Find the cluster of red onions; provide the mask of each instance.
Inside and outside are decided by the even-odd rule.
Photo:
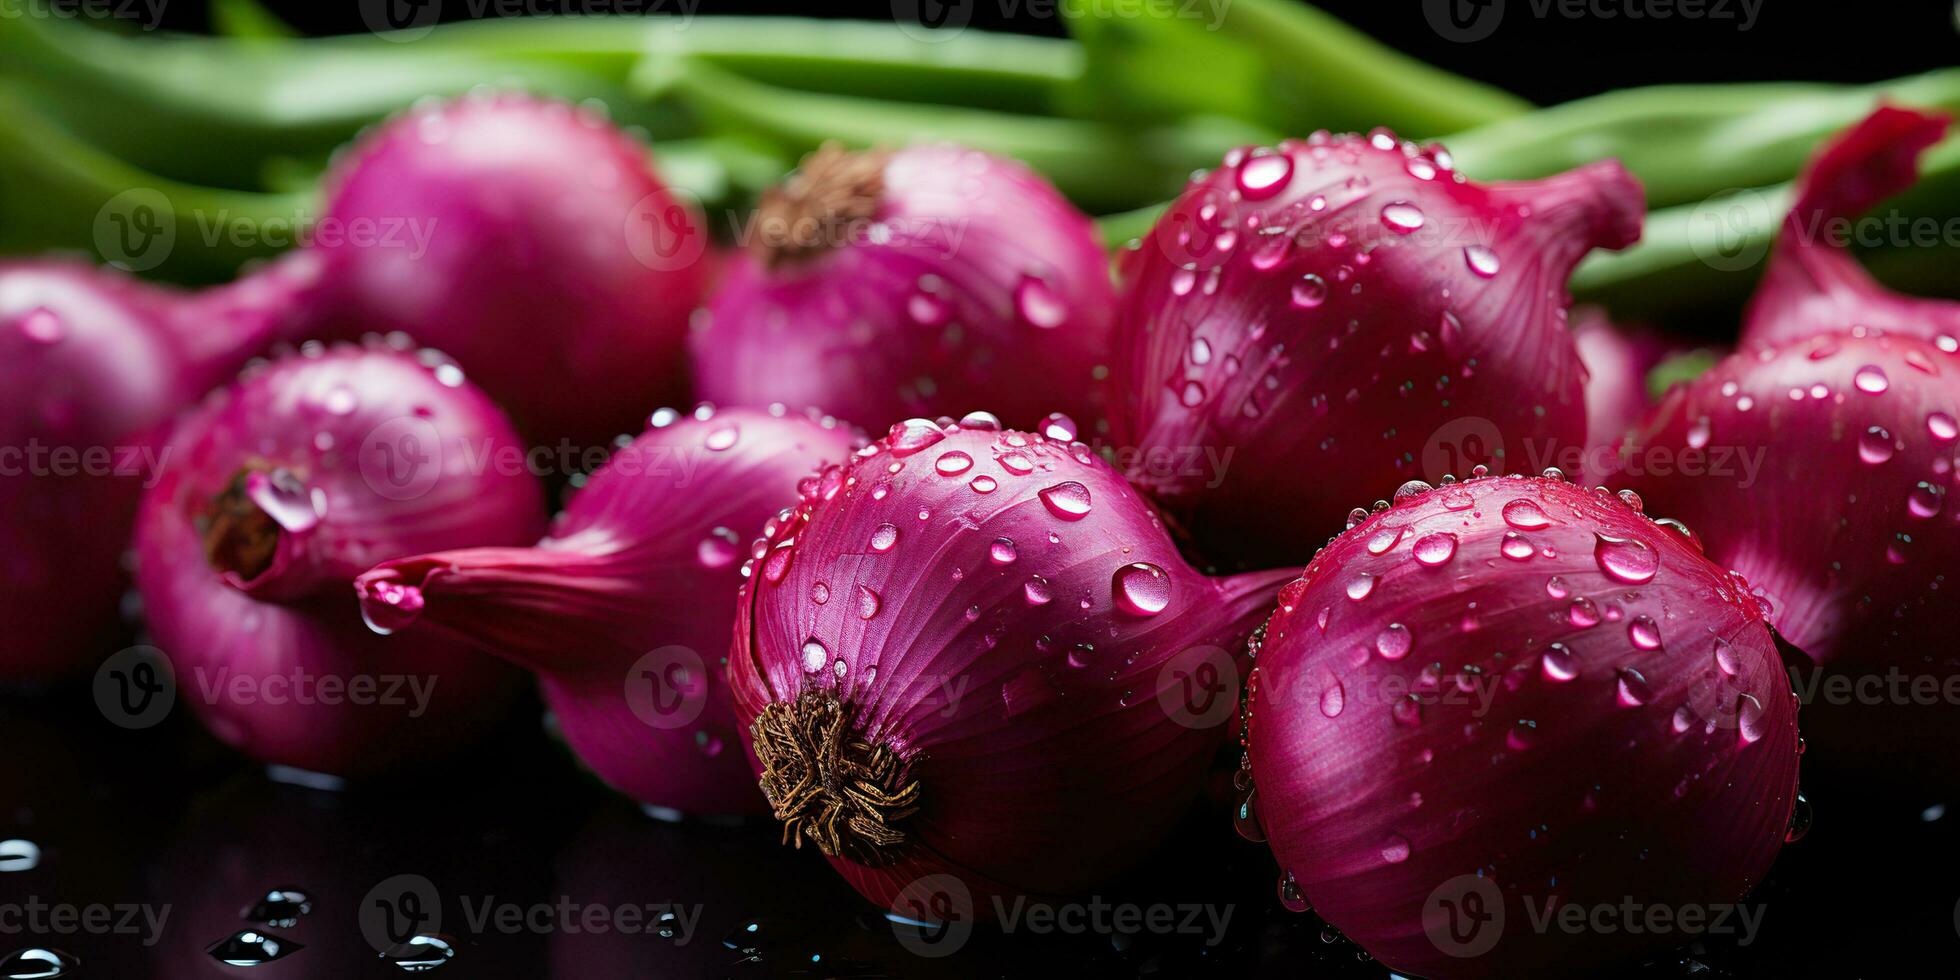
[[[0,653],[0,680],[50,679],[85,667],[116,622],[118,598],[127,584],[119,558],[126,550],[139,496],[160,468],[161,429],[181,410],[263,348],[279,326],[274,310],[289,292],[304,287],[300,267],[290,265],[230,287],[194,295],[140,282],[116,270],[51,259],[0,263],[0,453],[0,506],[9,518],[0,524],[0,619],[7,623],[8,639]]]
[[[955,875],[982,919],[991,913],[987,895],[1066,894],[1093,886],[1148,853],[1192,799],[1233,710],[1236,650],[1268,607],[1283,571],[1212,580],[1186,566],[1154,511],[1119,473],[1063,431],[1036,435],[1006,429],[984,412],[953,421],[907,420],[877,442],[804,484],[796,506],[770,522],[741,595],[727,677],[764,791],[788,842],[816,847],[862,895],[888,908],[922,877]]]
[[[1533,931],[1530,916],[1541,908],[1637,902],[1673,906],[1734,902],[1762,875],[1784,841],[1797,798],[1797,708],[1762,608],[1741,579],[1709,562],[1681,525],[1647,518],[1636,495],[1584,489],[1558,478],[1505,476],[1431,486],[1415,482],[1352,522],[1283,592],[1257,651],[1247,699],[1246,739],[1252,782],[1246,806],[1252,836],[1264,833],[1283,869],[1282,898],[1318,913],[1395,970],[1433,977],[1519,976],[1613,959],[1670,944],[1667,936]]]
[[[946,143],[850,153],[830,145],[812,155],[784,185],[767,192],[748,234],[748,254],[735,259],[691,343],[699,395],[724,404],[816,406],[861,425],[880,427],[914,416],[934,416],[985,403],[1011,424],[1030,426],[1051,409],[1082,419],[1100,418],[1114,302],[1106,257],[1092,223],[1040,177],[1018,162]]]
[[[1960,557],[1959,508],[1947,507],[1960,441],[1960,304],[1897,295],[1876,284],[1832,236],[1831,229],[1913,183],[1916,156],[1945,132],[1945,117],[1884,107],[1823,150],[1805,175],[1745,324],[1743,349],[1691,383],[1671,390],[1621,449],[1622,480],[1701,531],[1711,557],[1746,574],[1774,606],[1777,630],[1824,669],[1859,683],[1880,682],[1878,704],[1869,693],[1832,697],[1816,672],[1801,680],[1827,695],[1806,708],[1806,728],[1826,757],[1849,769],[1885,770],[1951,786],[1948,754],[1960,741],[1950,704],[1920,704],[1892,679],[1949,690],[1960,665],[1945,632],[1945,593]],[[1656,473],[1656,459],[1676,464]]]
[[[715,815],[759,812],[764,806],[742,753],[722,676],[746,541],[822,464],[846,458],[858,442],[833,420],[783,412],[701,409],[688,416],[656,412],[649,429],[596,472],[535,547],[466,549],[395,559],[356,580],[368,621],[379,630],[418,638],[437,631],[459,637],[535,672],[567,743],[600,778],[627,796],[665,811]]]
[[[1302,561],[1335,528],[1350,503],[1405,480],[1486,465],[1514,471],[1530,456],[1579,451],[1587,438],[1583,369],[1566,326],[1566,277],[1589,249],[1624,247],[1639,238],[1643,198],[1639,184],[1612,160],[1534,182],[1482,185],[1468,182],[1440,146],[1419,147],[1379,130],[1367,136],[1318,134],[1271,148],[1233,150],[1220,168],[1195,180],[1124,263],[1125,291],[1116,327],[1116,380],[1125,403],[1115,418],[1115,441],[1136,453],[1131,474],[1182,520],[1209,555],[1255,564]]]
[[[378,342],[365,346],[311,346],[254,369],[179,419],[164,450],[169,456],[159,481],[144,497],[136,528],[136,578],[149,628],[175,676],[176,693],[220,739],[259,760],[339,776],[367,774],[405,761],[424,760],[466,743],[500,715],[512,690],[509,671],[458,642],[434,638],[411,645],[388,645],[363,627],[351,585],[358,574],[388,558],[470,544],[518,544],[536,539],[545,523],[541,488],[529,472],[501,465],[520,444],[508,421],[446,358]]]

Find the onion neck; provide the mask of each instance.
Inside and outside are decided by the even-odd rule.
[[[922,789],[919,780],[911,776],[908,765],[888,744],[870,742],[854,729],[854,710],[830,691],[809,690],[793,702],[778,702],[767,705],[751,727],[755,755],[763,770],[760,782],[776,818],[784,823],[784,842],[800,847],[806,838],[828,857],[842,857],[868,867],[885,867],[900,861],[911,839],[903,824],[918,810]]]
[[[765,191],[758,206],[755,248],[764,266],[771,269],[808,261],[845,243],[855,225],[876,218],[885,190],[884,172],[891,153],[879,150],[848,152],[832,141],[805,158],[798,170],[782,183]]]
[[[230,283],[203,290],[187,298],[166,321],[184,363],[184,372],[197,394],[227,382],[251,358],[261,354],[288,334],[320,288],[322,264],[318,255],[302,248]]]
[[[1558,274],[1561,284],[1588,252],[1600,248],[1614,250],[1626,248],[1639,240],[1645,213],[1644,191],[1638,181],[1616,160],[1603,160],[1535,181],[1492,185],[1496,198],[1531,209],[1523,224],[1523,234],[1541,242],[1540,262],[1546,270]]]
[[[316,539],[325,515],[325,496],[308,487],[300,473],[268,464],[251,464],[241,469],[213,501],[202,531],[206,561],[231,587],[263,599],[296,599],[319,591],[335,577]]]

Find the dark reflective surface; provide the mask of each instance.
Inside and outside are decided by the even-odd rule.
[[[783,848],[773,827],[659,823],[588,780],[527,713],[467,759],[417,770],[390,782],[328,791],[276,781],[215,744],[181,716],[142,732],[106,724],[83,687],[0,698],[0,856],[0,976],[351,978],[427,973],[437,977],[1018,977],[1064,970],[1077,977],[1385,977],[1388,972],[1318,920],[1280,908],[1271,858],[1231,832],[1228,815],[1216,805],[1196,813],[1152,864],[1103,890],[1100,906],[1167,907],[1168,931],[1112,932],[1115,913],[1087,903],[1077,932],[982,929],[930,938],[862,902],[814,854]],[[1958,954],[1955,824],[1934,800],[1886,798],[1809,766],[1805,778],[1815,823],[1748,901],[1761,904],[1761,933],[1745,945],[1735,936],[1711,938],[1626,972],[1651,977],[1869,976],[1953,961]]]

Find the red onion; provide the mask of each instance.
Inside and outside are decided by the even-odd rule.
[[[1014,424],[1031,425],[1050,408],[1087,420],[1102,415],[1102,368],[1108,361],[1112,293],[1107,259],[1093,225],[1044,180],[1017,162],[949,144],[849,153],[830,145],[811,156],[788,182],[766,194],[749,234],[749,254],[735,260],[691,343],[696,382],[702,397],[725,404],[819,405],[837,416],[880,429],[907,417],[940,414],[986,400]]]
[[[433,639],[410,648],[387,646],[363,627],[349,584],[378,561],[428,550],[533,541],[542,529],[542,494],[531,474],[499,462],[519,445],[509,424],[452,362],[393,349],[310,346],[243,377],[177,422],[162,479],[145,495],[137,524],[137,580],[150,628],[175,672],[177,692],[221,739],[256,759],[336,775],[362,774],[405,760],[427,758],[479,732],[503,704],[509,674],[462,644]]]
[[[258,310],[278,305],[266,295],[290,289],[294,268],[283,267],[227,288],[194,295],[144,284],[119,272],[61,259],[0,262],[0,510],[9,516],[0,523],[0,620],[8,624],[8,640],[0,657],[0,680],[46,678],[85,666],[115,625],[117,603],[126,581],[118,560],[126,549],[139,497],[161,463],[158,428],[269,342],[277,319]]]
[[[687,418],[657,412],[652,427],[595,474],[536,548],[470,548],[389,561],[356,580],[370,624],[390,632],[417,622],[469,640],[539,674],[545,697],[572,749],[606,782],[637,801],[687,813],[727,814],[760,811],[764,806],[741,752],[722,676],[745,542],[796,493],[797,481],[850,454],[854,439],[833,421],[747,409],[702,410]]]
[[[299,333],[350,338],[369,331],[402,331],[453,356],[512,416],[533,442],[601,445],[635,425],[646,405],[680,396],[686,321],[708,282],[700,216],[667,189],[650,169],[647,151],[592,112],[524,95],[500,94],[437,103],[407,111],[355,145],[335,166],[312,246],[327,262],[322,294],[312,300]]]
[[[1746,312],[1742,339],[1747,346],[1776,345],[1827,331],[1846,331],[1855,326],[1953,342],[1960,334],[1960,302],[1906,296],[1889,291],[1875,281],[1846,249],[1856,227],[1850,223],[1882,200],[1907,189],[1916,179],[1918,155],[1940,139],[1950,122],[1949,116],[1884,106],[1835,139],[1813,159],[1798,182],[1797,196],[1783,223],[1764,280]]]
[[[1612,323],[1602,310],[1589,307],[1574,311],[1572,333],[1587,376],[1585,395],[1587,410],[1588,445],[1577,469],[1588,484],[1597,484],[1601,474],[1612,470],[1612,458],[1621,440],[1651,406],[1656,369],[1665,362],[1700,368],[1712,363],[1717,355],[1708,350],[1644,327],[1628,327]]]
[[[1440,147],[1419,148],[1379,130],[1369,136],[1319,134],[1270,149],[1234,149],[1219,169],[1195,180],[1125,264],[1126,294],[1118,317],[1116,377],[1129,402],[1118,414],[1116,440],[1137,454],[1130,473],[1178,515],[1210,553],[1261,564],[1303,560],[1368,488],[1485,464],[1508,468],[1584,446],[1583,373],[1565,324],[1566,277],[1588,249],[1625,247],[1639,237],[1641,189],[1616,161],[1604,161],[1540,181],[1483,185],[1466,182]]]
[[[1233,656],[1285,572],[1210,580],[1185,565],[1156,515],[1119,474],[1081,444],[1000,429],[995,417],[980,412],[953,424],[914,419],[804,487],[802,502],[770,523],[742,595],[728,673],[739,719],[750,727],[755,766],[789,842],[814,845],[868,899],[889,906],[922,875],[956,874],[987,917],[986,895],[1067,893],[1094,885],[1147,853],[1192,799],[1229,720],[1237,676]]]
[[[1438,486],[1413,482],[1328,545],[1282,594],[1258,651],[1248,697],[1248,744],[1256,814],[1286,875],[1281,896],[1317,912],[1396,971],[1437,978],[1575,972],[1681,939],[1664,934],[1532,928],[1547,904],[1651,908],[1734,902],[1761,876],[1784,841],[1794,808],[1798,757],[1796,708],[1760,607],[1741,581],[1703,558],[1688,536],[1643,516],[1634,497],[1586,490],[1556,479],[1509,476]]]

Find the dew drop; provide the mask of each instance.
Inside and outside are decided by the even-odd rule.
[[[733,424],[728,424],[716,428],[706,435],[704,442],[705,447],[712,451],[725,451],[735,446],[739,438],[739,428]]]
[[[1400,660],[1408,655],[1413,646],[1413,636],[1405,624],[1393,623],[1384,628],[1378,635],[1375,642],[1376,652],[1386,660]]]
[[[1292,287],[1291,296],[1293,305],[1300,308],[1315,308],[1323,303],[1327,295],[1327,284],[1319,275],[1309,273],[1301,277]]]
[[[1895,453],[1895,445],[1889,431],[1879,426],[1871,426],[1859,437],[1858,450],[1860,459],[1867,464],[1876,465],[1889,461]]]
[[[1345,706],[1345,693],[1344,686],[1336,680],[1323,689],[1319,702],[1320,711],[1325,717],[1334,718],[1341,714]]]
[[[1384,841],[1379,850],[1381,856],[1384,861],[1391,864],[1398,864],[1407,860],[1410,855],[1411,847],[1410,842],[1404,837],[1398,834],[1390,834]]]
[[[983,494],[990,493],[997,489],[998,483],[993,477],[984,474],[974,478],[969,485],[975,492]]]
[[[1937,440],[1943,442],[1953,441],[1960,433],[1960,425],[1951,415],[1941,412],[1933,412],[1927,416],[1927,427],[1930,434]]]
[[[1635,707],[1643,705],[1652,699],[1652,690],[1644,677],[1636,668],[1624,667],[1618,671],[1616,689],[1618,701],[1622,706]]]
[[[1534,555],[1534,549],[1530,542],[1513,530],[1505,534],[1499,549],[1505,557],[1515,561],[1523,561],[1528,560]]]
[[[1541,658],[1541,668],[1545,676],[1553,681],[1564,682],[1572,680],[1578,673],[1577,658],[1569,648],[1560,643],[1553,643],[1548,646]]]
[[[1072,442],[1078,437],[1078,426],[1070,416],[1058,412],[1049,414],[1040,421],[1039,431],[1048,439],[1063,442]]]
[[[1044,605],[1052,600],[1052,594],[1048,582],[1040,576],[1032,576],[1024,584],[1024,594],[1028,604],[1034,606]]]
[[[1573,626],[1581,628],[1590,628],[1600,623],[1600,615],[1597,607],[1591,598],[1580,597],[1573,600],[1568,609],[1568,620]]]
[[[1164,611],[1169,605],[1172,591],[1170,578],[1163,568],[1151,563],[1139,562],[1121,566],[1112,577],[1112,589],[1118,607],[1134,615],[1153,616]]]
[[[974,464],[970,455],[964,452],[955,450],[945,453],[938,458],[935,464],[935,471],[943,476],[956,476],[965,472]]]
[[[1416,561],[1427,567],[1436,567],[1448,563],[1455,555],[1458,541],[1455,535],[1447,532],[1437,532],[1418,539],[1413,546],[1412,553]]]
[[[1272,197],[1285,187],[1292,177],[1294,166],[1291,156],[1283,153],[1271,153],[1251,157],[1239,169],[1237,176],[1237,187],[1246,200],[1257,201]]]
[[[1506,503],[1502,509],[1503,520],[1512,527],[1522,530],[1539,530],[1550,526],[1552,522],[1539,505],[1534,501],[1524,498],[1519,498]]]
[[[887,439],[892,456],[901,458],[912,455],[945,439],[945,434],[938,425],[929,420],[916,418],[894,424],[888,434]]]
[[[1041,278],[1031,275],[1024,275],[1015,289],[1015,308],[1021,319],[1028,324],[1041,329],[1052,329],[1060,326],[1066,320],[1066,308],[1058,294]]]
[[[1717,637],[1713,643],[1713,654],[1714,662],[1723,674],[1732,677],[1737,676],[1740,672],[1740,664],[1731,643],[1724,639]]]
[[[1500,262],[1495,252],[1487,246],[1473,244],[1465,247],[1463,251],[1466,264],[1473,273],[1481,278],[1490,279],[1496,276],[1500,270]]]
[[[1869,394],[1881,394],[1889,388],[1889,379],[1884,371],[1876,365],[1867,365],[1860,368],[1855,372],[1853,381],[1855,386],[1859,391]]]
[[[991,560],[996,564],[1004,565],[1013,563],[1017,559],[1018,555],[1015,545],[1010,539],[1002,537],[996,539],[991,545],[989,551]]]
[[[870,546],[873,551],[881,553],[888,552],[897,544],[899,532],[895,526],[889,523],[882,523],[875,528],[870,539]]]
[[[1376,578],[1371,573],[1362,572],[1357,574],[1355,578],[1349,581],[1346,587],[1346,593],[1350,600],[1358,602],[1367,598],[1375,586]]]
[[[1922,480],[1908,495],[1908,511],[1912,516],[1922,519],[1929,519],[1938,515],[1942,508],[1944,490],[1939,486]]]
[[[881,608],[881,599],[877,592],[867,586],[858,585],[858,611],[861,619],[870,620],[877,616]]]
[[[1602,571],[1615,580],[1629,584],[1643,584],[1654,579],[1659,567],[1659,559],[1655,552],[1644,543],[1632,538],[1620,538],[1596,532],[1595,559]]]
[[[1654,650],[1662,647],[1662,639],[1658,626],[1651,617],[1644,614],[1634,617],[1628,624],[1628,633],[1631,644],[1640,650]]]
[[[1391,230],[1400,234],[1407,234],[1421,228],[1425,219],[1423,214],[1417,206],[1405,201],[1397,201],[1384,206],[1380,214],[1380,219],[1383,225]]]
[[[815,638],[808,638],[801,648],[801,661],[806,673],[816,673],[823,670],[829,659],[827,647]]]
[[[1079,520],[1091,511],[1091,498],[1089,489],[1079,482],[1068,481],[1044,489],[1038,494],[1049,511],[1058,518],[1069,521]]]

